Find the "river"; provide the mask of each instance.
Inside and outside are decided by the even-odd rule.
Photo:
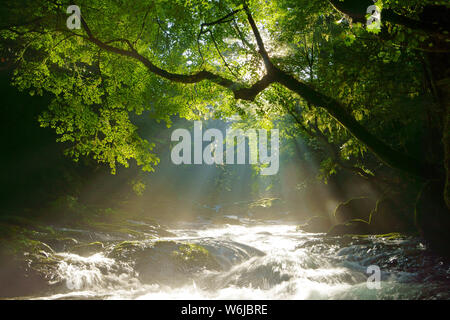
[[[205,223],[184,223],[172,226],[171,232],[177,236],[163,239],[198,244],[206,248],[220,266],[219,270],[206,268],[189,274],[176,274],[173,268],[163,266],[150,280],[143,281],[133,263],[114,258],[105,250],[86,257],[66,252],[58,253],[62,258],[58,270],[58,277],[65,286],[56,294],[31,297],[35,299],[450,299],[450,266],[440,258],[429,253],[423,242],[419,238],[407,237],[393,239],[376,237],[357,238],[353,237],[327,237],[323,234],[311,234],[296,230],[296,226],[275,221],[269,222],[242,221],[242,225],[213,225]],[[367,280],[371,274],[366,272],[369,266],[378,266],[381,272],[381,280],[379,288],[368,287]],[[152,245],[153,240],[145,240],[140,243],[143,247]]]

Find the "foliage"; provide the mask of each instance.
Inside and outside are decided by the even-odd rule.
[[[76,160],[85,155],[110,165],[113,174],[117,164],[128,166],[132,158],[145,170],[151,171],[159,160],[153,150],[155,143],[140,135],[132,118],[143,114],[171,125],[173,116],[189,119],[201,119],[212,110],[217,119],[240,114],[246,124],[266,128],[275,125],[282,129],[287,139],[305,138],[311,147],[321,151],[322,176],[325,180],[337,171],[337,167],[350,167],[362,174],[371,176],[391,148],[421,161],[438,163],[442,160],[436,150],[441,147],[427,135],[431,127],[442,131],[432,88],[426,84],[426,50],[433,50],[435,39],[432,34],[383,20],[382,32],[372,33],[361,23],[354,23],[325,0],[308,1],[304,0],[248,1],[248,10],[241,1],[231,0],[214,2],[198,0],[120,2],[112,1],[78,1],[83,20],[81,30],[70,30],[65,26],[67,2],[41,0],[25,7],[23,0],[10,4],[2,15],[3,26],[0,32],[2,51],[12,52],[12,59],[16,62],[15,85],[34,94],[53,93],[53,101],[40,118],[41,126],[53,128],[59,135],[58,141],[70,143],[66,153]],[[354,123],[345,124],[322,105],[315,105],[308,94],[299,96],[281,84],[272,84],[253,98],[238,100],[234,97],[246,97],[240,89],[250,88],[266,73],[264,55],[250,19],[254,19],[267,52],[276,67],[292,75],[327,98],[337,100]],[[386,0],[377,2],[383,10],[393,10],[411,19],[419,19],[426,5],[446,4],[438,1],[411,1],[407,3]],[[377,161],[369,154],[370,143],[354,136],[356,122],[386,144]],[[416,139],[423,140],[433,152],[425,153]],[[142,192],[142,185],[135,183],[136,192]]]

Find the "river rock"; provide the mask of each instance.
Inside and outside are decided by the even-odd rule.
[[[167,283],[175,283],[187,281],[195,273],[203,269],[214,270],[219,270],[220,266],[207,250],[202,246],[190,243],[182,243],[171,241],[156,241],[152,247],[145,249],[136,262],[136,270],[139,274],[142,281],[146,283],[162,282]]]
[[[171,284],[190,281],[190,276],[203,269],[214,270],[220,270],[220,266],[207,249],[200,245],[189,243],[174,241],[156,241],[152,242],[132,241],[124,241],[114,247],[109,256],[118,260],[126,261],[134,265],[141,281],[145,283],[164,283]]]
[[[356,219],[345,222],[347,223],[338,224],[334,226],[328,231],[327,235],[330,236],[341,236],[347,234],[353,234],[360,235],[371,234],[372,232],[369,224],[367,221]]]
[[[54,254],[53,250],[47,244],[34,240],[22,238],[20,239],[1,239],[0,244],[0,298],[31,295],[53,287],[50,283],[57,283],[57,272],[59,260]]]
[[[325,233],[329,231],[332,226],[332,223],[329,217],[325,216],[314,216],[308,220],[306,224],[298,226],[298,229],[306,232],[315,233]]]
[[[89,256],[103,251],[104,247],[103,243],[99,242],[93,242],[91,243],[78,245],[73,247],[71,250],[71,252],[75,253],[82,256]]]
[[[398,205],[392,198],[384,198],[377,201],[375,209],[371,213],[369,221],[372,229],[375,233],[381,234],[395,232],[406,232],[410,231],[414,228],[411,217],[408,217],[408,209],[412,212],[412,208],[408,208],[402,201],[402,206]]]
[[[375,208],[376,202],[375,200],[367,197],[357,198],[351,199],[346,202],[339,204],[336,209],[334,213],[334,218],[336,223],[343,223],[350,220],[355,219],[360,219],[368,221],[372,210]]]

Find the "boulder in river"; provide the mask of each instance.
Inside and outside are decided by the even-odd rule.
[[[325,233],[329,231],[332,226],[332,223],[329,217],[325,216],[315,216],[311,218],[303,225],[298,226],[298,229],[306,232],[315,233]]]
[[[71,250],[71,252],[78,254],[81,256],[89,256],[103,251],[104,247],[103,243],[96,241],[98,242],[93,242],[86,244],[82,244],[74,246]]]
[[[408,218],[408,208],[412,212],[412,208],[406,207],[403,204],[402,206],[398,204],[391,198],[383,198],[377,201],[375,208],[372,212],[369,220],[371,228],[375,233],[381,234],[395,232],[406,232],[411,231],[415,228],[412,223],[412,214]]]
[[[359,198],[354,198],[347,201],[338,205],[334,213],[334,218],[337,223],[343,223],[350,220],[355,219],[369,220],[370,215],[372,210],[375,208],[376,202],[374,199],[366,197],[361,197]]]
[[[207,249],[200,245],[192,243],[173,241],[156,241],[144,243],[139,241],[124,241],[116,246],[108,256],[122,261],[126,261],[134,265],[141,281],[145,283],[167,283],[171,284],[189,281],[195,273],[204,269],[213,270],[220,270],[220,265],[210,253]]]
[[[347,223],[338,224],[334,226],[328,231],[327,235],[330,236],[340,236],[344,235],[349,234],[361,235],[372,234],[369,223],[366,221],[359,219],[355,219],[351,220],[346,222]]]
[[[57,282],[56,278],[59,260],[50,247],[41,241],[30,239],[25,235],[26,230],[17,226],[0,225],[3,237],[0,241],[0,298],[30,295],[46,289],[50,289],[50,282]]]

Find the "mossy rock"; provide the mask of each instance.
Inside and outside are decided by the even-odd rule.
[[[307,232],[314,233],[326,233],[332,227],[332,223],[329,217],[325,216],[314,216],[308,220],[306,224],[298,226],[297,229],[300,230]]]
[[[328,231],[327,235],[330,236],[340,236],[348,234],[351,235],[363,235],[372,234],[372,232],[370,226],[368,222],[360,219],[355,219],[349,221],[345,223],[339,224],[334,226]]]
[[[203,269],[214,270],[219,270],[220,266],[207,249],[197,244],[171,241],[157,241],[145,256],[141,255],[141,259],[137,262],[136,266],[137,270],[141,270],[140,273],[144,280],[150,280],[154,275],[156,278],[165,277],[190,275]]]
[[[99,242],[92,242],[92,243],[76,245],[71,250],[72,253],[75,253],[82,256],[90,256],[97,253],[102,252],[104,251],[104,247],[103,243]]]
[[[133,241],[125,241],[116,245],[109,255],[109,257],[126,261],[135,265],[135,269],[143,283],[180,283],[189,281],[190,277],[199,271],[206,269],[211,270],[220,270],[220,266],[213,256],[209,252],[205,247],[196,244],[174,241],[137,242]]]
[[[360,219],[368,221],[371,213],[374,208],[375,208],[376,202],[374,199],[366,197],[362,197],[351,199],[338,205],[335,210],[334,214],[334,218],[336,223],[343,223],[350,220],[355,219]]]
[[[56,282],[57,272],[59,260],[54,254],[53,250],[47,245],[39,241],[26,238],[22,234],[18,234],[14,239],[0,239],[0,297],[11,297],[35,294],[51,287],[50,282]]]
[[[412,207],[410,206],[401,199],[395,201],[391,198],[386,197],[377,201],[376,205],[370,216],[369,222],[373,231],[380,234],[395,232],[411,232],[415,229],[413,223],[412,214],[408,214],[408,208],[412,211]]]
[[[45,239],[43,239],[43,243],[44,242],[50,246],[54,251],[59,252],[68,251],[79,244],[78,240],[75,239],[70,237],[65,237],[59,238],[61,237],[55,238],[49,237],[45,237]]]
[[[215,260],[211,255],[207,249],[200,245],[191,243],[184,243],[178,246],[177,250],[172,251],[172,256],[178,268],[184,272],[198,271],[200,269],[212,269],[216,270],[220,268],[218,264]]]
[[[124,241],[115,245],[111,252],[108,255],[109,257],[120,260],[124,260],[129,261],[134,259],[135,261],[137,254],[143,252],[146,247],[146,243],[139,241]]]

